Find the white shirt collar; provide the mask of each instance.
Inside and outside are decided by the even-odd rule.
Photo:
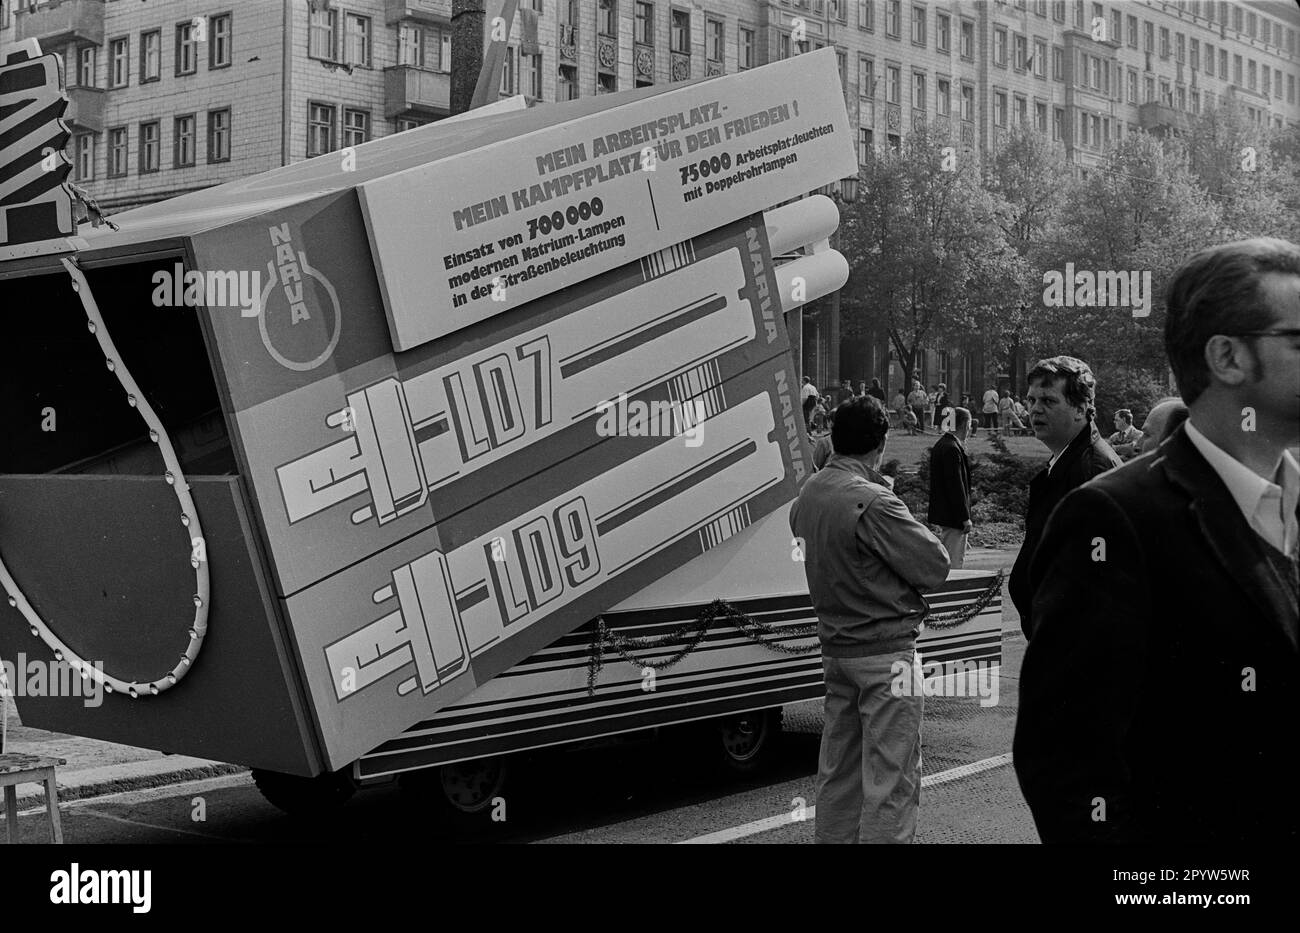
[[[1295,515],[1297,499],[1300,494],[1300,465],[1289,450],[1284,450],[1280,462],[1282,485],[1262,477],[1220,448],[1199,431],[1189,418],[1184,429],[1189,439],[1224,483],[1250,527],[1276,549],[1290,555],[1296,546],[1298,532]]]

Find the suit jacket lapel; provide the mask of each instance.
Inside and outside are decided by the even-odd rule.
[[[1181,426],[1159,449],[1166,474],[1192,498],[1190,507],[1209,546],[1229,575],[1266,616],[1274,630],[1281,632],[1294,650],[1298,647],[1296,628],[1288,622],[1292,610],[1283,594],[1277,591],[1266,566],[1267,558],[1260,550],[1266,545],[1247,524],[1237,504],[1218,475],[1195,448]]]

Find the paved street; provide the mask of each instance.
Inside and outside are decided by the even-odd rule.
[[[812,841],[812,819],[797,820],[801,800],[806,815],[815,804],[813,780],[821,722],[818,700],[785,707],[785,732],[776,761],[761,777],[741,778],[710,773],[679,731],[625,747],[539,754],[516,764],[506,794],[505,822],[494,823],[487,815],[465,822],[447,821],[422,798],[388,785],[359,792],[332,820],[294,821],[266,803],[245,773],[65,802],[62,810],[67,842],[95,843],[312,842],[320,839],[370,841],[409,840],[414,831],[445,842],[671,843],[682,842],[803,843]],[[1030,816],[1018,789],[1009,756],[1017,704],[1018,675],[1025,644],[1009,601],[1004,614],[1003,664],[997,706],[982,708],[977,697],[927,698],[923,757],[925,777],[919,843],[984,842],[1031,843],[1037,840]],[[44,815],[34,808],[21,818],[25,842],[44,839]],[[972,565],[1009,563],[1007,552],[976,552]]]

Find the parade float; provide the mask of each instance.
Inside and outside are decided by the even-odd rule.
[[[732,75],[530,108],[498,106],[134,210],[103,221],[67,183],[59,60],[30,43],[9,50],[0,74],[6,144],[0,184],[0,302],[5,318],[0,476],[0,655],[62,664],[107,694],[93,709],[77,695],[23,696],[18,709],[26,725],[250,766],[266,797],[289,811],[339,803],[357,787],[411,773],[436,774],[456,806],[472,811],[490,800],[508,754],[704,722],[723,756],[743,770],[772,746],[782,704],[821,696],[821,664],[804,573],[786,515],[810,464],[784,313],[844,285],[848,263],[826,243],[839,221],[833,200],[809,193],[858,171],[832,50]],[[933,614],[920,642],[925,660],[996,664],[1000,656],[1000,592],[994,574],[957,571],[929,599]]]

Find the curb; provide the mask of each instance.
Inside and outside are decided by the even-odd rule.
[[[244,772],[249,769],[239,765],[182,756],[173,756],[163,759],[154,759],[57,773],[56,786],[60,803],[91,798],[128,791],[168,785],[181,782]],[[36,783],[26,783],[17,786],[17,807],[22,810],[45,806],[45,795],[43,785]]]

